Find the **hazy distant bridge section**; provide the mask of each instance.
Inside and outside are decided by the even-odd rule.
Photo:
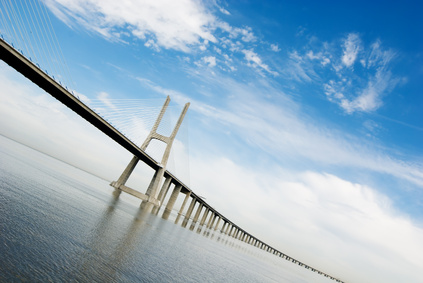
[[[307,265],[275,249],[242,229],[205,202],[203,198],[197,195],[176,177],[166,170],[165,163],[168,161],[164,159],[159,163],[145,152],[145,147],[139,147],[71,93],[64,87],[30,60],[2,39],[0,39],[0,59],[15,69],[41,88],[78,114],[134,155],[133,159],[118,181],[111,183],[115,188],[133,195],[154,206],[153,210],[158,213],[171,186],[173,184],[173,190],[164,210],[163,217],[167,218],[174,207],[176,200],[180,194],[185,195],[177,216],[175,223],[179,222],[183,217],[182,226],[187,228],[188,222],[191,230],[197,229],[199,233],[203,228],[219,232],[271,253],[338,282],[342,281]],[[125,186],[125,181],[129,176],[138,161],[142,161],[149,166],[156,172],[146,193],[142,193]],[[170,137],[165,137],[152,131],[149,138],[159,139],[171,146],[173,133]],[[185,208],[190,198],[191,200],[186,210]],[[187,105],[184,110],[186,113]]]

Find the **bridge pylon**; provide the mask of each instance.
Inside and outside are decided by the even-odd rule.
[[[119,189],[142,199],[142,200],[155,205],[160,205],[160,203],[157,199],[157,193],[165,173],[167,164],[169,158],[172,145],[178,131],[182,123],[190,104],[191,103],[186,103],[172,132],[169,138],[158,133],[157,130],[169,104],[170,100],[170,96],[167,96],[166,100],[149,134],[139,149],[145,151],[152,139],[156,139],[165,143],[166,143],[166,147],[160,163],[149,185],[145,194],[143,194],[128,187],[125,184],[138,163],[139,159],[135,154],[117,181],[113,181],[110,185],[117,189]]]

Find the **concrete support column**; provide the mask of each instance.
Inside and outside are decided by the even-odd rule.
[[[160,208],[163,204],[163,202],[166,196],[171,184],[172,179],[171,177],[167,177],[164,182],[157,198],[160,203]]]
[[[187,224],[190,218],[194,208],[196,201],[193,197],[191,201],[191,202],[188,208],[188,210],[183,221],[182,226],[185,227],[186,227]]]
[[[164,212],[162,217],[166,219],[168,219],[169,216],[171,212],[179,194],[182,188],[182,185],[176,185],[174,189],[167,204]]]
[[[159,211],[167,194],[168,191],[171,184],[172,177],[167,177],[164,182],[157,198],[158,202],[159,202],[159,206],[155,206],[152,211],[153,212],[151,213],[158,214]],[[151,187],[151,182],[150,185]]]
[[[194,229],[195,226],[197,222],[200,215],[201,211],[203,207],[203,205],[204,204],[200,203],[195,214],[193,221],[191,224],[190,228],[191,230]]]
[[[238,239],[239,233],[242,231],[239,229],[238,228],[235,234],[235,238]]]
[[[229,231],[229,230],[232,226],[230,223],[226,222],[228,224],[224,233],[227,235],[228,235]]]
[[[214,212],[212,211],[209,218],[207,223],[206,228],[210,228],[210,225],[214,215]]]
[[[179,220],[182,215],[184,208],[191,194],[191,192],[188,192],[185,197],[183,202],[178,212],[177,219],[176,217],[175,224],[177,224]]]
[[[213,215],[213,219],[209,228],[212,229],[214,226],[214,224],[218,216],[219,215],[215,214]]]
[[[236,227],[234,226],[232,226],[231,231],[229,235],[229,236],[234,237],[234,235],[236,231]]]
[[[232,230],[233,232],[234,226],[231,224],[229,224],[227,229],[229,229],[229,231],[228,235],[231,236],[232,234]],[[229,228],[230,226],[230,230]]]
[[[215,226],[214,230],[216,231],[218,228],[219,224],[221,220],[221,217],[218,216],[218,220]]]
[[[224,223],[220,231],[222,232],[220,233],[225,233],[225,229],[227,224],[228,224],[225,220]],[[219,222],[221,219],[220,217]]]
[[[111,185],[112,186],[117,189],[119,189],[121,185],[125,185],[125,184],[136,166],[139,160],[139,158],[135,156],[133,156],[133,157],[123,172],[119,178],[116,182],[112,182]]]
[[[210,210],[208,207],[207,207],[204,212],[203,216],[200,222],[200,226],[203,226],[207,218],[208,214]]]
[[[152,178],[148,187],[146,191],[146,195],[149,197],[149,201],[156,198],[158,188],[163,178],[165,171],[166,170],[162,167],[158,168]]]

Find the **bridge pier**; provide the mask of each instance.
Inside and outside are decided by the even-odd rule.
[[[182,204],[179,211],[178,212],[177,219],[176,217],[175,223],[176,225],[179,221],[180,217],[181,217],[186,204],[191,194],[191,192],[187,192],[189,193],[186,193],[186,195]]]
[[[161,218],[168,219],[169,216],[171,212],[179,194],[182,188],[182,185],[176,185],[165,208],[165,210]]]
[[[226,234],[224,235],[228,235],[229,234],[229,230],[230,230],[232,226],[233,225],[227,222],[227,224],[228,224],[224,233]]]
[[[197,230],[198,234],[200,232],[207,218],[209,212],[209,208],[207,206],[206,208],[201,219],[199,226]]]
[[[193,230],[197,222],[200,215],[201,211],[203,207],[203,205],[201,202],[198,207],[193,220],[190,227],[190,230]]]
[[[214,224],[218,216],[219,215],[215,214],[213,215],[213,219],[209,228],[210,229],[212,229],[214,226]]]
[[[110,185],[117,189],[120,189],[120,186],[125,184],[129,178],[136,166],[139,160],[140,159],[136,156],[133,156],[133,157],[121,175],[117,181],[113,181]]]
[[[218,215],[218,220],[214,229],[216,231],[218,228],[220,222],[222,218],[219,216]]]
[[[167,177],[164,182],[157,198],[157,199],[159,202],[159,206],[154,208],[153,211],[153,213],[157,214],[162,206],[163,204],[163,202],[167,194],[171,184],[172,179],[171,177]]]
[[[224,220],[223,226],[222,227],[220,231],[221,233],[225,233],[225,229],[227,224],[228,224],[228,222]]]
[[[214,214],[213,210],[210,215],[209,220],[206,226],[207,229],[209,229],[211,225],[214,215]]]
[[[230,230],[228,234],[231,238],[232,237],[234,232],[235,228],[232,223],[231,226]]]
[[[238,234],[240,230],[236,227],[234,232],[233,237],[234,238],[236,239]]]
[[[196,201],[193,197],[189,206],[186,214],[182,223],[182,227],[186,227],[189,220],[193,211],[194,207],[196,203]]]

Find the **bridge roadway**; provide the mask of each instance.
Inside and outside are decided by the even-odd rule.
[[[121,133],[95,112],[76,97],[60,84],[43,71],[32,62],[1,38],[0,39],[0,59],[2,60],[68,107],[133,154],[153,169],[157,170],[161,165]],[[207,228],[217,229],[221,219],[224,223],[221,232],[278,256],[338,282],[342,281],[307,265],[275,249],[254,237],[215,210],[174,175],[166,170],[164,177],[171,178],[171,183],[175,185],[175,188],[181,187],[179,192],[191,197],[192,201],[184,220],[185,224],[190,217],[195,205],[198,204],[197,209],[190,228],[193,228],[197,222],[201,213],[204,213],[199,226],[203,226],[207,217],[211,215],[207,224]],[[214,225],[216,218],[219,221]],[[179,213],[183,210],[182,206]]]

